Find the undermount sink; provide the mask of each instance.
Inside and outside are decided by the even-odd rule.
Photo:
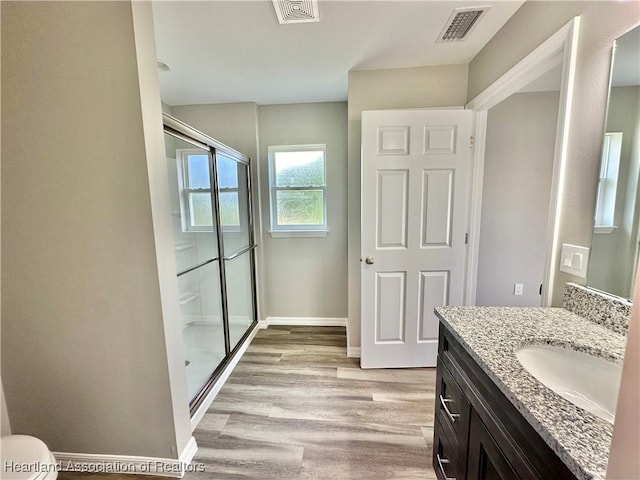
[[[598,357],[567,348],[549,345],[532,345],[523,347],[516,351],[516,356],[523,367],[544,385],[578,407],[582,408],[613,424],[621,376],[621,366]]]

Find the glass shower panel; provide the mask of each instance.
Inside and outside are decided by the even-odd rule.
[[[194,399],[204,387],[218,366],[223,362],[227,355],[223,322],[220,276],[220,263],[217,232],[215,228],[211,178],[212,154],[208,151],[166,133],[165,140],[177,273],[177,277],[183,341],[185,349],[185,364],[188,393],[190,400]]]
[[[186,357],[185,362],[188,393],[190,399],[194,397],[206,383],[217,366],[224,360],[226,355],[222,313],[221,309],[220,278],[219,266],[217,262],[212,262],[178,277],[178,282],[180,295],[179,300],[182,315],[183,327],[183,339]]]
[[[244,164],[240,163],[221,153],[216,154],[218,181],[221,224],[222,228],[224,251],[227,258],[251,246],[248,199],[248,167]]]
[[[229,324],[230,344],[232,349],[236,346],[253,322],[254,316],[252,269],[251,263],[253,252],[250,250],[234,258],[225,262],[227,301],[229,317]]]
[[[171,198],[172,220],[177,268],[178,274],[218,258],[218,249],[217,238],[213,225],[213,211],[211,203],[211,190],[209,168],[210,152],[165,133],[165,143],[167,166]]]

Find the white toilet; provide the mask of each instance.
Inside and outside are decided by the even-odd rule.
[[[8,435],[0,438],[0,453],[1,459],[0,478],[8,480],[52,480],[58,477],[55,458],[43,441],[34,437],[23,435]]]

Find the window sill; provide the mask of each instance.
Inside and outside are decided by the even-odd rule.
[[[279,230],[275,231],[270,229],[269,234],[274,238],[292,238],[296,237],[301,238],[326,237],[328,233],[328,230]]]
[[[610,234],[614,232],[617,227],[615,226],[595,226],[594,229],[594,234]]]

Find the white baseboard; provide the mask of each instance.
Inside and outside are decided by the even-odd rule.
[[[361,356],[361,347],[347,347],[347,357],[352,358],[360,358]]]
[[[257,333],[262,328],[266,328],[259,325],[263,322],[259,322],[256,326],[245,340],[227,366],[221,373],[213,387],[209,392],[191,418],[191,428],[193,432],[201,420],[228,378]]]
[[[319,317],[268,317],[264,320],[260,321],[260,328],[266,328],[271,325],[292,326],[347,326],[347,318]]]
[[[58,468],[63,471],[90,473],[110,473],[150,475],[166,477],[181,478],[189,471],[203,471],[204,466],[197,464],[192,465],[191,463],[197,450],[197,445],[194,437],[191,437],[188,443],[178,459],[172,459],[156,457],[127,456],[123,455],[109,455],[53,452]]]

